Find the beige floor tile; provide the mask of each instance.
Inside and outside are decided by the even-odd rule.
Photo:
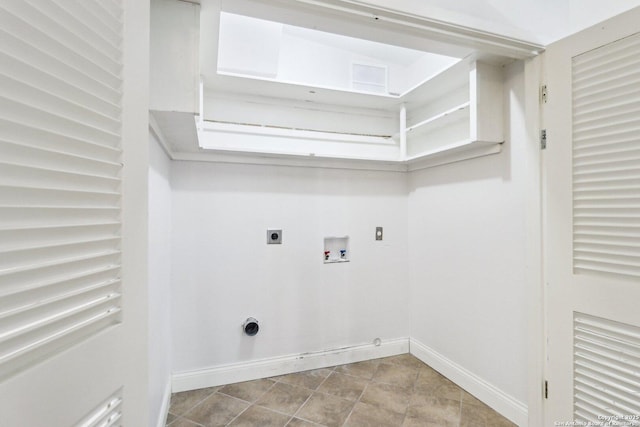
[[[344,427],[382,427],[401,426],[403,421],[404,415],[393,412],[379,407],[359,402],[357,402]]]
[[[293,415],[304,403],[310,396],[312,391],[308,389],[284,383],[276,383],[273,387],[256,402],[256,404],[282,413]]]
[[[317,427],[322,425],[314,423],[313,423],[303,420],[297,418],[293,418],[287,425],[287,427]]]
[[[166,426],[173,427],[215,427],[228,425],[254,427],[264,426],[319,427],[343,426],[348,427],[397,427],[514,427],[516,426],[451,381],[412,355],[405,354],[384,358],[291,374],[277,377],[173,394]]]
[[[404,414],[409,403],[412,393],[411,389],[388,384],[383,384],[372,382],[366,388],[360,399],[361,402],[380,407],[400,414]]]
[[[418,373],[417,370],[399,365],[380,363],[373,377],[373,381],[383,383],[397,385],[403,387],[410,387],[412,388],[416,381]]]
[[[404,426],[436,426],[457,427],[460,420],[460,402],[443,399],[433,399],[430,404],[418,406],[410,406],[407,411]]]
[[[326,379],[318,389],[318,391],[329,394],[349,400],[356,401],[360,396],[364,390],[367,384],[367,380],[360,378],[335,372],[332,372],[330,376]]]
[[[415,387],[416,392],[421,392],[421,393],[453,400],[461,400],[463,390],[454,383],[442,375],[438,374],[439,375],[427,378],[424,376],[419,376],[416,382]]]
[[[228,425],[235,427],[284,427],[291,417],[283,414],[276,413],[265,408],[253,405],[245,411],[243,412],[234,420]]]
[[[458,427],[458,421],[453,421],[451,420],[434,418],[427,408],[426,413],[424,407],[418,406],[411,406],[409,409],[402,425],[402,427]]]
[[[354,403],[350,401],[333,396],[328,395],[321,393],[315,392],[297,413],[296,417],[300,418],[330,427],[335,427],[342,426],[352,410]]]
[[[367,379],[371,379],[375,373],[379,364],[378,360],[371,360],[342,365],[335,368],[335,372],[337,372]]]
[[[290,374],[273,378],[276,380],[292,385],[303,387],[314,390],[331,374],[332,370],[330,369],[316,369],[318,370],[313,370]]]
[[[267,379],[260,379],[258,380],[250,381],[226,385],[219,390],[219,392],[248,402],[253,403],[271,388],[275,383],[274,381]]]
[[[418,370],[425,366],[423,362],[414,356],[408,353],[404,354],[378,359],[379,362],[399,365]]]
[[[428,384],[433,383],[439,381],[444,378],[441,374],[432,368],[428,366],[423,364],[423,366],[419,369],[418,373],[418,377],[415,384]]]
[[[431,393],[431,391],[417,390],[413,394],[410,401],[410,406],[422,406],[441,403],[440,401],[450,401],[454,402],[459,405],[460,403],[460,399],[453,398],[453,399],[443,396],[436,394]]]
[[[474,396],[464,390],[462,390],[462,400],[463,404],[479,406],[484,406],[484,403],[482,402]]]
[[[188,391],[173,394],[171,398],[169,412],[178,416],[182,415],[215,392],[220,388],[218,387],[207,388]]]
[[[492,409],[485,405],[471,405],[463,403],[461,412],[460,427],[515,427],[515,425]]]
[[[177,418],[170,424],[168,424],[168,426],[173,427],[200,427],[203,425],[195,423],[189,420],[182,418]]]
[[[219,393],[215,393],[209,397],[185,414],[184,417],[191,421],[201,424],[207,427],[211,427],[225,425],[231,421],[250,405],[245,402],[229,396]]]

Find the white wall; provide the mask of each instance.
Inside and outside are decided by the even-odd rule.
[[[192,3],[175,0],[152,0],[151,4],[150,71],[150,105],[148,109],[166,111],[197,112],[199,99],[199,49],[200,35],[199,31],[200,7]]]
[[[163,407],[170,382],[172,369],[171,350],[171,290],[170,286],[171,272],[171,206],[170,161],[153,134],[149,134],[149,188],[148,203],[149,211],[148,226],[149,248],[148,255],[149,283],[148,287],[149,305],[149,366],[150,426],[163,425],[157,422],[159,417],[164,417]]]
[[[406,175],[399,173],[186,162],[174,162],[172,166],[173,214],[172,297],[174,372],[181,372],[271,357],[332,349],[368,343],[379,337],[383,340],[409,336],[407,260],[407,222]],[[351,263],[323,265],[323,237],[350,235]],[[250,315],[260,320],[261,330],[255,338],[242,335],[241,324]],[[283,228],[283,245],[266,245],[266,229]],[[384,226],[385,240],[379,243],[374,240],[375,226]]]
[[[525,272],[527,243],[526,222],[526,195],[530,178],[526,168],[526,128],[524,118],[524,68],[521,62],[508,67],[506,74],[505,101],[506,142],[502,154],[411,173],[409,179],[409,269],[411,312],[411,337],[491,384],[520,402],[527,403],[527,330],[528,310]]]

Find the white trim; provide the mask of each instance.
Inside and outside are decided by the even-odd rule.
[[[544,50],[544,46],[486,31],[479,30],[464,26],[442,21],[400,11],[395,9],[371,5],[361,0],[343,0],[337,3],[326,0],[294,0],[298,2],[335,11],[344,15],[368,19],[374,18],[378,22],[397,25],[403,28],[408,28],[421,32],[421,36],[426,39],[444,40],[452,45],[467,46],[489,53],[501,55],[516,59],[523,59],[535,56]]]
[[[470,371],[420,342],[410,337],[410,353],[467,391],[505,417],[515,423],[519,426],[524,427],[528,426],[528,414],[527,405],[515,399]]]
[[[479,142],[463,142],[458,149],[451,147],[451,149],[440,153],[426,154],[421,154],[406,161],[408,172],[410,172],[458,162],[462,161],[501,153],[502,147],[502,143],[485,143]]]
[[[544,410],[543,387],[545,372],[545,346],[546,340],[544,322],[544,296],[542,248],[543,243],[542,178],[542,153],[539,143],[542,116],[540,111],[539,90],[542,84],[542,74],[545,55],[544,54],[525,62],[525,108],[526,126],[528,131],[526,148],[527,152],[526,160],[527,188],[525,193],[526,213],[525,217],[526,231],[526,286],[528,290],[528,354],[527,373],[529,426],[544,425]]]
[[[232,152],[227,152],[212,150],[207,150],[206,152],[196,153],[176,152],[171,160],[182,161],[187,161],[221,163],[256,165],[263,165],[297,167],[335,169],[362,170],[397,172],[407,173],[407,168],[404,164],[394,161],[358,160],[354,159],[330,157],[310,157],[277,155],[263,154],[259,156],[250,153]]]
[[[167,141],[162,131],[155,118],[151,112],[149,112],[149,131],[155,136],[161,147],[169,158],[170,159],[175,161],[175,157],[170,145]]]
[[[171,388],[172,382],[170,377],[167,381],[164,391],[162,400],[162,404],[160,410],[158,414],[158,419],[156,425],[158,427],[165,427],[170,405],[171,396],[172,392]]]
[[[392,340],[384,341],[378,346],[374,344],[366,344],[310,353],[303,353],[218,366],[189,372],[175,373],[172,379],[172,392],[178,392],[264,378],[312,369],[316,369],[407,353],[409,349],[409,338],[401,338]]]

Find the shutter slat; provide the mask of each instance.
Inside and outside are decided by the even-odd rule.
[[[45,186],[56,189],[93,191],[117,193],[120,182],[120,177],[87,174],[70,171],[63,171],[19,164],[8,164],[0,161],[0,168],[5,168],[6,173],[11,177],[5,181],[5,186],[21,185],[22,186],[37,187],[41,188]]]
[[[47,290],[51,288],[78,287],[88,286],[87,284],[98,282],[101,283],[115,282],[120,279],[115,278],[114,273],[119,267],[116,263],[109,265],[102,265],[97,268],[80,270],[64,277],[49,276],[40,281],[33,281],[30,283],[25,283],[17,288],[4,287],[0,292],[0,297],[4,298],[2,307],[9,306],[16,301],[23,301],[27,300],[33,296],[39,297],[42,293],[49,295],[52,291]]]
[[[79,105],[84,106],[89,110],[93,110],[117,121],[120,117],[121,110],[118,105],[76,86],[71,82],[53,74],[50,74],[47,69],[40,69],[2,52],[0,58],[4,65],[2,71],[3,75],[10,78],[33,85],[44,90],[48,91],[57,96]]]
[[[109,293],[79,304],[77,302],[70,308],[55,311],[55,313],[48,316],[43,316],[39,315],[36,319],[28,323],[22,323],[19,327],[2,332],[0,330],[0,344],[4,342],[27,333],[37,330],[54,322],[69,318],[75,315],[94,308],[100,306],[104,305],[112,301],[120,298],[120,294],[116,293]],[[67,299],[63,301],[69,302]]]
[[[0,5],[0,25],[4,31],[32,46],[38,46],[38,48],[44,50],[59,60],[68,64],[72,67],[102,83],[107,87],[118,88],[120,84],[119,70],[112,70],[105,68],[103,64],[97,63],[92,59],[68,46],[62,40],[51,37],[48,32],[52,28],[39,28],[36,23],[22,20],[21,17],[6,8],[6,5]]]
[[[78,122],[73,119],[62,115],[49,112],[32,105],[26,104],[21,101],[0,96],[0,118],[29,126],[41,128],[45,130],[49,130],[55,133],[61,133],[77,139],[86,139],[101,144],[113,147],[118,146],[120,139],[119,134],[108,130],[98,128],[83,122]]]
[[[573,82],[577,93],[583,90],[585,91],[596,86],[601,83],[611,81],[611,74],[626,76],[627,75],[634,75],[635,70],[640,66],[640,60],[633,52],[629,54],[622,54],[612,58],[608,61],[602,62],[593,67],[587,71],[583,68],[574,74],[574,78]]]
[[[82,119],[87,124],[97,129],[102,130],[111,134],[117,134],[120,126],[118,118],[109,117],[86,106],[68,100],[66,95],[60,95],[52,94],[49,90],[26,84],[17,79],[0,75],[0,96],[6,99],[13,100],[18,100],[22,103],[28,102],[31,107],[43,111],[55,111],[57,115],[76,121]]]
[[[574,312],[574,415],[585,416],[585,411],[594,415],[601,421],[607,417],[622,417],[640,414],[640,327],[635,326]]]
[[[640,86],[640,33],[572,58],[572,91],[573,95],[572,136],[573,161],[572,168],[573,230],[573,261],[574,273],[587,274],[610,275],[619,277],[640,276],[640,254],[636,232],[640,227]],[[629,231],[633,234],[626,237],[620,235]]]
[[[121,150],[117,147],[101,144],[94,141],[72,137],[64,133],[60,133],[41,128],[37,124],[33,125],[11,122],[0,118],[0,139],[14,144],[20,144],[27,147],[36,148],[79,157],[85,157],[93,160],[100,159],[104,162],[117,163],[120,158]],[[45,145],[45,142],[50,142],[50,146]]]
[[[0,319],[22,314],[28,313],[29,311],[40,310],[55,303],[62,301],[66,301],[74,297],[82,296],[86,294],[100,292],[106,288],[112,288],[120,283],[118,279],[111,279],[107,281],[89,285],[84,287],[80,287],[64,292],[57,292],[51,296],[43,295],[39,294],[37,299],[33,299],[25,301],[6,307],[2,307],[0,311]]]
[[[586,54],[579,55],[573,58],[574,64],[579,66],[579,70],[589,70],[603,63],[607,63],[607,61],[615,63],[615,59],[621,56],[629,55],[629,49],[640,49],[640,38],[633,36],[620,39],[613,43],[606,45],[606,47],[601,48],[590,51]]]
[[[115,426],[121,418],[122,414],[122,390],[120,389],[115,392],[93,410],[81,421],[74,425],[74,427],[108,427]]]
[[[109,43],[114,48],[119,49],[122,42],[121,29],[122,31],[122,22],[121,17],[115,15],[110,11],[108,7],[99,7],[109,2],[89,0],[53,0],[59,7],[64,9],[77,20],[78,23],[83,24]]]
[[[118,173],[122,164],[102,159],[98,159],[29,145],[10,142],[0,139],[0,149],[3,154],[2,160],[6,163],[10,162],[26,164],[35,167],[41,167],[45,168],[51,165],[52,163],[57,164],[61,163],[65,164],[69,171],[73,173],[95,173],[112,177]]]
[[[52,269],[58,267],[73,267],[76,265],[82,265],[89,261],[99,261],[106,258],[110,258],[115,255],[120,255],[120,251],[113,249],[94,253],[71,257],[28,264],[24,264],[10,268],[0,269],[0,278],[3,276],[12,275],[20,273],[32,273],[38,270]],[[34,275],[34,281],[38,277]],[[62,271],[65,268],[61,268]]]
[[[640,95],[640,89],[637,87],[640,82],[640,77],[633,77],[625,80],[617,81],[613,81],[599,88],[591,88],[590,90],[573,94],[573,106],[576,114],[581,114],[584,110],[589,112],[601,108],[601,104],[611,99],[621,99],[627,96],[634,97]]]
[[[105,43],[99,38],[95,37],[95,33],[89,30],[83,22],[71,19],[68,13],[49,0],[37,0],[37,4],[33,5],[34,0],[24,0],[20,2],[9,2],[5,7],[13,14],[37,29],[42,28],[50,38],[57,40],[60,45],[82,57],[111,74],[118,75],[120,71],[119,63],[115,58],[119,57],[117,48]]]
[[[82,90],[104,101],[113,105],[119,105],[121,94],[119,88],[108,85],[97,79],[94,75],[88,74],[78,69],[74,68],[71,64],[61,60],[47,51],[27,43],[23,40],[7,32],[0,26],[0,37],[5,43],[3,54],[34,68],[41,70]]]
[[[101,206],[109,206],[117,204],[120,196],[118,192],[74,190],[51,188],[47,188],[8,186],[0,186],[0,205],[20,207],[43,208],[59,208],[66,207],[87,208]]]
[[[61,1],[51,0],[27,0],[32,4],[36,4],[40,7],[46,8],[51,15],[55,15],[57,20],[67,29],[72,29],[76,35],[83,38],[91,48],[97,49],[102,52],[106,60],[113,62],[113,58],[119,57],[119,50],[122,40],[119,34],[122,26],[120,21],[108,13],[101,13],[102,19],[91,12],[91,9],[85,9],[84,2],[79,2],[72,0],[65,0]],[[117,61],[114,65],[118,67]]]
[[[120,307],[116,306],[102,310],[87,317],[79,318],[74,323],[66,324],[58,330],[51,331],[36,339],[32,339],[21,345],[17,345],[0,355],[0,364],[7,363],[21,356],[39,349],[49,344],[53,344],[58,340],[68,335],[72,334],[106,319],[114,319],[121,311]]]
[[[0,4],[0,176],[0,381],[96,334],[121,322],[121,300],[121,194],[122,60],[123,10],[120,2],[111,0],[22,0]],[[111,423],[108,417],[99,420],[106,425]]]

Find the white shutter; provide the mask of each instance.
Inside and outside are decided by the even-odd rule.
[[[613,425],[640,426],[640,328],[584,314],[575,313],[574,318],[574,412],[576,421],[591,422],[595,425]],[[609,424],[605,421],[613,421]]]
[[[120,321],[120,211],[121,131],[122,5],[116,0],[0,0],[0,379],[41,360]]]
[[[578,274],[602,274],[613,277],[627,276],[640,277],[640,33],[573,58],[573,169],[574,271]]]
[[[73,427],[116,427],[121,426],[122,416],[122,390],[120,389],[103,402],[81,421]]]

